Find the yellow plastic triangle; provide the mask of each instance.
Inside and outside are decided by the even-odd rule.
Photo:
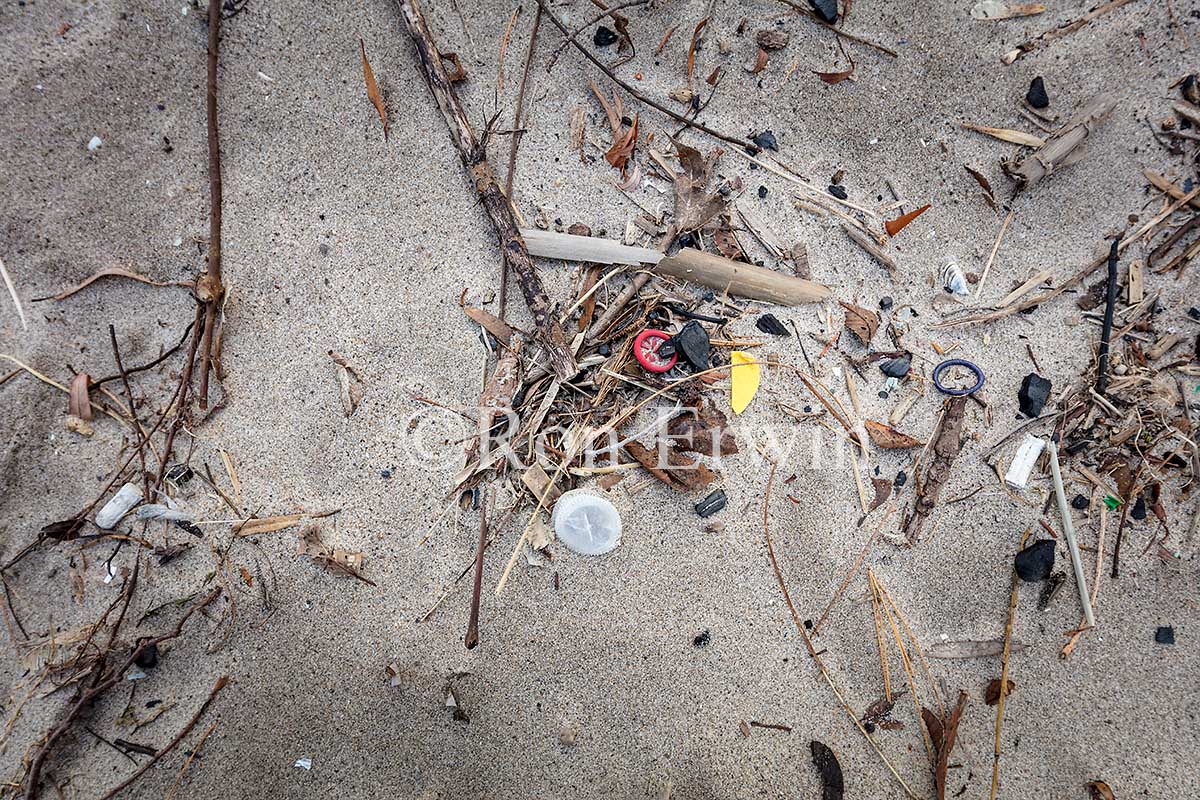
[[[732,351],[730,357],[731,365],[731,404],[734,414],[740,414],[747,407],[757,392],[760,382],[760,368],[755,358],[743,351]]]

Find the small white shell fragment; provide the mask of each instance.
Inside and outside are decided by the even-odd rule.
[[[619,545],[622,531],[622,522],[618,510],[605,498],[585,490],[573,490],[563,494],[556,503],[553,511],[552,522],[557,538],[573,551],[583,555],[600,555],[610,552]]]
[[[102,138],[99,136],[93,136],[87,144],[87,149],[92,152],[94,152],[102,146],[103,142]]]
[[[1035,436],[1027,434],[1008,469],[1005,476],[1005,481],[1007,485],[1015,489],[1022,490],[1026,488],[1033,469],[1045,446],[1045,441]]]
[[[942,269],[940,273],[940,278],[943,285],[946,289],[954,294],[964,296],[969,294],[968,283],[964,274],[960,267],[953,262],[949,262]]]
[[[96,515],[95,523],[100,529],[109,530],[115,527],[122,517],[142,500],[143,496],[141,488],[131,483],[126,483],[121,488],[101,509]]]
[[[309,757],[303,757],[298,759],[294,763],[294,767],[301,768],[307,770],[311,770],[312,766],[312,759]]]

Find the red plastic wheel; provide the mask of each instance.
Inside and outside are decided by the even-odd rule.
[[[644,369],[654,373],[664,373],[671,369],[677,362],[677,354],[673,354],[668,357],[659,356],[658,351],[672,336],[662,331],[654,329],[647,329],[639,333],[634,342],[634,356]]]

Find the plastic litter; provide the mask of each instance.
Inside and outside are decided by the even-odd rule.
[[[1027,434],[1016,454],[1005,475],[1005,481],[1010,487],[1020,490],[1026,488],[1033,469],[1045,446],[1045,441],[1035,436]]]
[[[573,551],[583,555],[602,555],[611,551],[619,545],[622,531],[622,522],[618,511],[607,499],[586,490],[572,490],[563,494],[555,504],[552,516],[552,523],[557,537]]]
[[[95,524],[101,529],[110,530],[135,506],[143,499],[142,489],[131,483],[126,483],[121,488],[101,509],[96,515]]]

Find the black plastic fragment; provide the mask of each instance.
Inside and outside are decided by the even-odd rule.
[[[721,489],[717,489],[695,505],[695,512],[702,518],[706,518],[713,515],[725,508],[727,501],[726,493]]]
[[[148,669],[152,669],[157,666],[159,658],[158,648],[157,644],[151,644],[140,652],[134,662],[138,667],[144,670]]]
[[[1136,521],[1141,521],[1146,519],[1147,515],[1147,510],[1146,501],[1144,495],[1139,494],[1132,509],[1131,508],[1130,516]]]
[[[879,302],[879,306],[881,310],[888,310],[894,305],[894,301],[892,297],[886,295],[881,298]]]
[[[593,37],[594,44],[599,47],[604,47],[615,43],[619,37],[614,31],[603,25],[599,25],[596,30]]]
[[[830,194],[839,199],[844,200],[848,199],[848,194],[843,186],[836,184],[832,184],[827,187]]]
[[[695,369],[708,369],[711,347],[708,333],[698,321],[690,320],[672,339],[676,352],[680,353]]]
[[[1018,396],[1021,413],[1030,418],[1038,417],[1042,411],[1048,399],[1052,386],[1052,381],[1030,372],[1024,379],[1021,385]]]
[[[1044,539],[1036,542],[1022,550],[1015,556],[1014,566],[1018,576],[1021,580],[1028,582],[1040,582],[1049,577],[1053,569],[1056,549],[1054,540]]]
[[[835,23],[838,18],[838,9],[836,0],[809,0],[810,4],[823,21],[829,24]]]
[[[1089,499],[1085,495],[1079,494],[1072,499],[1072,507],[1077,510],[1083,510],[1087,509],[1090,503]]]
[[[1168,645],[1175,645],[1175,639],[1174,631],[1172,626],[1160,626],[1156,629],[1155,636],[1155,642],[1159,644]]]
[[[1045,87],[1044,81],[1041,76],[1037,76],[1032,80],[1027,94],[1026,99],[1030,106],[1037,109],[1043,109],[1049,107],[1049,99]]]
[[[905,355],[883,361],[879,366],[882,372],[889,377],[900,379],[908,375],[911,368],[911,356],[906,353]]]
[[[791,336],[792,334],[777,317],[769,313],[765,313],[759,317],[756,323],[756,327],[761,331],[768,334],[779,336]]]
[[[902,470],[898,472],[893,484],[894,488],[898,489],[903,487],[907,483],[908,477],[907,473]]]
[[[764,199],[767,197],[768,191],[767,187],[764,185],[760,185],[757,191],[759,199]]]
[[[707,646],[711,640],[711,634],[709,630],[705,630],[694,636],[692,641],[693,647],[700,648]]]
[[[165,475],[165,479],[175,485],[182,485],[191,480],[194,476],[194,472],[191,467],[186,464],[175,464],[169,467]]]
[[[774,151],[778,151],[778,147],[776,138],[772,131],[766,129],[750,138],[760,149],[764,150],[769,149]]]

